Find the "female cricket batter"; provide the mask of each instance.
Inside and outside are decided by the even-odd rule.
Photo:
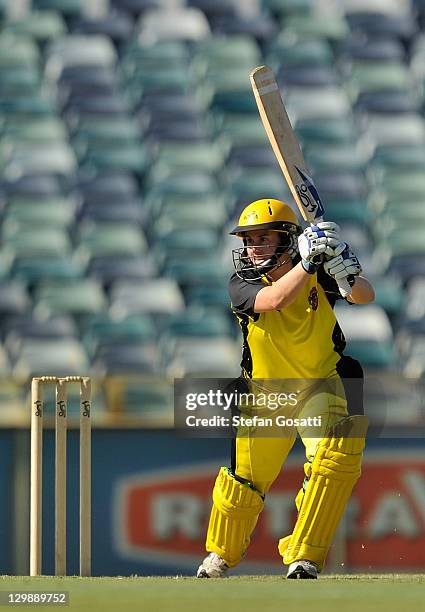
[[[231,233],[242,238],[244,247],[233,251],[235,271],[229,282],[232,309],[238,320],[243,334],[242,379],[249,388],[254,388],[257,380],[267,387],[267,380],[302,379],[307,390],[301,413],[321,417],[322,428],[313,438],[312,429],[297,428],[306,449],[305,480],[296,498],[298,517],[292,534],[280,540],[279,551],[288,567],[287,578],[316,578],[322,568],[335,531],[360,473],[367,419],[363,414],[361,392],[353,403],[343,378],[363,378],[359,362],[343,355],[345,339],[333,312],[335,300],[341,298],[336,281],[347,278],[352,290],[345,300],[354,304],[365,304],[374,301],[374,291],[370,283],[360,275],[362,266],[348,245],[340,240],[338,226],[334,223],[324,222],[302,231],[291,208],[279,200],[265,199],[249,204],[241,214],[238,225]],[[248,546],[267,492],[279,473],[295,440],[295,435],[259,436],[257,428],[238,430],[233,445],[231,468],[220,468],[213,492],[213,503],[206,540],[207,556],[198,569],[197,577],[221,577],[240,562]],[[324,385],[317,385],[317,379],[331,381],[335,394]]]

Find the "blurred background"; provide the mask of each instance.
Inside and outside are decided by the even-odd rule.
[[[294,204],[265,135],[250,87],[249,72],[264,62],[275,70],[291,118],[330,219],[338,222],[377,290],[376,304],[358,309],[338,306],[338,317],[348,340],[348,353],[361,360],[367,373],[366,410],[378,433],[370,440],[364,475],[331,555],[330,567],[339,571],[423,570],[425,566],[425,461],[422,386],[425,366],[425,2],[423,0],[0,0],[0,573],[25,574],[28,571],[29,381],[33,375],[89,374],[93,380],[94,574],[192,573],[202,555],[210,492],[219,465],[229,463],[229,440],[188,440],[173,433],[173,379],[185,376],[227,377],[239,375],[240,335],[230,312],[226,281],[232,271],[231,250],[240,241],[227,235],[245,204],[264,196]],[[270,497],[251,550],[240,572],[281,572],[275,541],[290,530],[294,495],[302,478],[302,449],[297,449]],[[45,474],[45,573],[53,573],[53,431],[46,433]],[[76,431],[70,432],[70,569],[76,571]],[[70,392],[71,427],[79,398]]]

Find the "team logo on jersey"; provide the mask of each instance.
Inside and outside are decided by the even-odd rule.
[[[308,299],[308,300],[313,311],[316,311],[318,307],[318,300],[319,302],[318,292],[316,287],[313,287],[310,292]]]

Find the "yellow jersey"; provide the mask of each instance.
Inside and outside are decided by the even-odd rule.
[[[312,275],[292,303],[279,310],[259,313],[255,313],[253,308],[258,291],[268,284],[273,284],[265,280],[251,281],[243,280],[234,273],[229,281],[229,290],[233,312],[237,316],[243,335],[243,352],[241,366],[244,377],[254,379],[278,379],[289,378],[320,379],[332,377],[337,374],[337,365],[341,358],[346,342],[333,310],[334,303],[340,296],[336,283],[320,268],[317,274]]]

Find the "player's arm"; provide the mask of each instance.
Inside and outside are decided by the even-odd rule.
[[[350,302],[354,304],[367,304],[374,301],[375,297],[375,293],[372,284],[364,277],[360,276],[362,269],[358,258],[347,243],[343,243],[335,249],[335,256],[324,263],[324,271],[337,282],[343,279],[349,279],[351,286],[351,293],[345,298]]]
[[[262,288],[258,293],[255,299],[254,308],[254,312],[258,313],[281,309],[293,302],[302,288],[308,280],[309,274],[305,271],[300,262],[272,285]]]
[[[375,298],[375,293],[374,289],[372,285],[366,278],[361,276],[357,276],[352,287],[351,293],[346,299],[350,302],[354,304],[367,304],[373,302]]]
[[[315,226],[311,226],[305,229],[298,239],[298,245],[301,262],[270,286],[262,288],[257,294],[254,305],[254,312],[258,313],[282,309],[293,302],[302,288],[306,283],[310,275],[315,273],[323,255],[334,252],[335,247],[340,243],[338,232],[340,228],[333,222],[323,222]]]

